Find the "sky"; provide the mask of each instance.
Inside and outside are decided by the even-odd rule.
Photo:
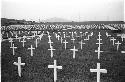
[[[109,21],[123,21],[124,19],[124,0],[2,0],[1,15],[2,18],[7,18],[20,19],[33,20],[37,21],[40,20],[38,19],[43,20],[55,17],[62,18],[74,21]]]

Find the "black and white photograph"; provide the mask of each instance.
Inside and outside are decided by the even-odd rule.
[[[1,75],[0,80],[2,82],[125,82],[125,29],[124,4],[124,0],[1,0],[1,24],[0,33],[1,39],[0,66],[1,72],[0,70]]]

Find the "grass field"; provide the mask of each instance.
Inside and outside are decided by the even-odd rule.
[[[48,65],[53,65],[54,60],[57,60],[57,65],[62,66],[62,69],[58,69],[57,72],[57,82],[96,82],[97,74],[98,73],[94,73],[90,72],[90,69],[96,69],[97,67],[97,63],[100,63],[101,67],[99,68],[103,69],[107,69],[107,74],[101,73],[101,82],[125,82],[125,54],[121,53],[121,51],[125,51],[125,39],[123,40],[114,33],[113,34],[111,30],[103,29],[69,29],[67,30],[60,30],[61,35],[57,32],[49,32],[51,36],[51,39],[53,43],[52,45],[54,49],[55,49],[53,58],[51,58],[51,52],[48,50],[50,47],[48,43],[48,36],[47,31],[44,31],[45,35],[44,34],[41,40],[40,40],[38,36],[29,39],[25,38],[26,42],[23,48],[23,43],[18,41],[19,39],[16,39],[14,34],[13,36],[9,33],[8,37],[13,37],[13,44],[18,48],[16,49],[15,50],[15,55],[13,55],[13,51],[10,47],[11,45],[9,41],[10,40],[6,40],[2,41],[1,46],[1,71],[1,78],[2,78],[1,82],[54,82],[53,79],[54,78],[53,73],[53,69],[48,68]],[[22,63],[25,63],[25,66],[21,66],[22,74],[21,72],[21,77],[18,76],[18,73],[17,66],[13,65],[13,62],[17,62],[18,57],[22,57],[21,58]],[[96,43],[100,42],[96,39],[100,38],[98,37],[100,31],[102,41],[101,42],[101,51],[105,51],[100,54],[100,59],[98,59],[98,53],[94,51],[98,49],[98,45]],[[21,31],[20,35],[17,30],[17,34],[18,38],[22,36],[21,41],[23,40],[23,36],[33,36],[34,34],[30,32],[30,33]],[[65,40],[68,41],[67,48],[65,51],[64,44],[64,43],[61,43],[61,37],[59,41],[55,35],[55,33],[59,34],[62,38],[63,39],[62,41],[64,42]],[[115,43],[119,41],[121,44],[118,50],[117,49],[117,44],[113,45],[112,41],[110,41],[111,37],[112,37],[116,38]],[[69,49],[71,49],[75,46],[77,49],[75,60],[73,57],[73,52]],[[33,49],[33,56],[30,55],[31,52],[28,49],[32,44],[35,49],[34,51]],[[74,35],[75,40],[73,44],[72,38],[72,33],[69,32],[75,32],[76,32],[77,36],[75,34]],[[83,49],[81,49],[80,43],[79,43],[82,39],[85,44],[83,44]],[[89,37],[91,38],[88,40],[84,40],[92,33],[93,31],[93,35]],[[36,43],[35,41],[38,37],[38,46],[36,49]],[[4,33],[2,37],[6,38],[7,33]],[[64,38],[64,31],[68,37]],[[106,32],[112,36],[107,37]],[[84,34],[81,38],[80,36],[81,36],[80,31]],[[38,35],[42,34],[43,32],[42,30]],[[14,33],[14,31],[11,32]]]

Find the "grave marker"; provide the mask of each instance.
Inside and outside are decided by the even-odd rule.
[[[77,50],[78,51],[79,50],[75,48],[75,45],[74,48],[69,50],[73,51],[73,58],[75,58],[75,54]]]
[[[23,44],[23,48],[24,46],[25,41],[26,42],[24,38],[23,41],[21,41]]]
[[[112,39],[113,42],[113,46],[114,44],[116,39],[113,37],[109,40],[111,41]]]
[[[97,82],[100,82],[100,73],[107,73],[107,70],[105,69],[100,69],[100,63],[97,63],[97,69],[90,69],[90,72],[97,72]]]
[[[66,44],[68,43],[65,39],[65,42],[63,42],[65,45],[65,50],[66,48]]]
[[[56,61],[55,59],[54,61],[54,65],[48,65],[48,68],[53,68],[54,70],[54,82],[56,82],[57,78],[57,69],[62,69],[62,66],[57,66]]]
[[[84,41],[82,39],[80,42],[81,46],[81,50],[83,46],[83,44],[86,44],[82,42]]]
[[[18,66],[18,74],[21,78],[21,65],[25,65],[25,63],[21,63],[21,57],[18,57],[18,62],[14,62],[13,64]]]
[[[31,48],[27,48],[31,50],[31,56],[33,56],[33,49],[36,49],[32,47],[34,46],[31,45]]]
[[[118,42],[114,44],[117,44],[117,52],[119,48],[119,45],[122,44],[118,41]]]
[[[9,47],[13,49],[13,55],[15,55],[15,53],[14,49],[18,48],[16,47],[14,47],[14,43],[12,47]]]

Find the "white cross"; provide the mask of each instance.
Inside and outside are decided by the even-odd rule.
[[[51,40],[51,36],[49,35],[48,34],[49,42]]]
[[[32,47],[34,46],[31,45],[31,48],[27,48],[31,50],[31,56],[33,56],[33,49],[36,49]]]
[[[24,38],[23,41],[20,42],[23,42],[23,48],[24,46],[25,41],[26,42]]]
[[[119,47],[120,44],[122,44],[118,41],[118,42],[114,44],[117,44],[117,52]]]
[[[13,64],[18,66],[18,74],[21,78],[21,65],[25,65],[25,63],[21,63],[21,57],[18,57],[18,62],[14,62]]]
[[[14,47],[14,43],[12,47],[9,47],[13,49],[13,55],[15,55],[15,53],[14,49],[18,48],[16,47]]]
[[[77,49],[75,49],[75,45],[73,49],[69,49],[73,51],[73,58],[75,58],[75,52],[79,50]]]
[[[54,70],[54,82],[56,82],[57,78],[57,69],[62,69],[62,66],[57,66],[56,61],[55,59],[54,61],[54,65],[48,65],[48,68],[53,68]]]
[[[11,47],[12,47],[13,39],[11,38],[9,38],[10,41],[9,42],[11,43]]]
[[[57,39],[59,40],[60,36],[61,35],[57,35]]]
[[[100,73],[107,73],[107,70],[105,69],[100,69],[100,63],[97,63],[97,69],[90,69],[90,72],[97,72],[97,82],[100,82]]]
[[[74,32],[72,32],[72,39],[74,36]]]
[[[106,31],[106,36],[108,37],[112,35],[109,35]]]
[[[65,40],[63,43],[65,44],[65,50],[66,48],[66,44],[69,43]]]
[[[20,43],[21,38],[22,37],[18,37]]]
[[[97,52],[98,52],[98,59],[100,59],[100,53],[104,51],[100,51],[100,47],[97,48],[99,49],[94,51]]]
[[[50,42],[48,42],[51,48],[53,42],[50,40],[48,41]]]
[[[113,36],[112,39],[109,39],[113,41],[113,45],[114,45],[116,38],[115,40]]]
[[[61,36],[61,42],[62,44],[63,39]]]
[[[54,47],[52,46],[51,45],[50,49],[47,49],[51,51],[51,59],[53,56],[53,50],[56,50],[52,48]]]
[[[64,38],[66,38],[66,35],[64,31],[63,35],[64,33]]]
[[[75,40],[74,37],[71,39],[73,42],[73,44]]]
[[[39,34],[39,39],[41,40],[43,36],[44,34],[45,36],[44,32],[43,30],[43,32],[40,36]]]
[[[86,44],[82,42],[84,41],[82,39],[80,42],[81,46],[81,50],[83,45],[84,44]]]
[[[17,38],[15,39],[18,39],[17,33],[15,37]]]

